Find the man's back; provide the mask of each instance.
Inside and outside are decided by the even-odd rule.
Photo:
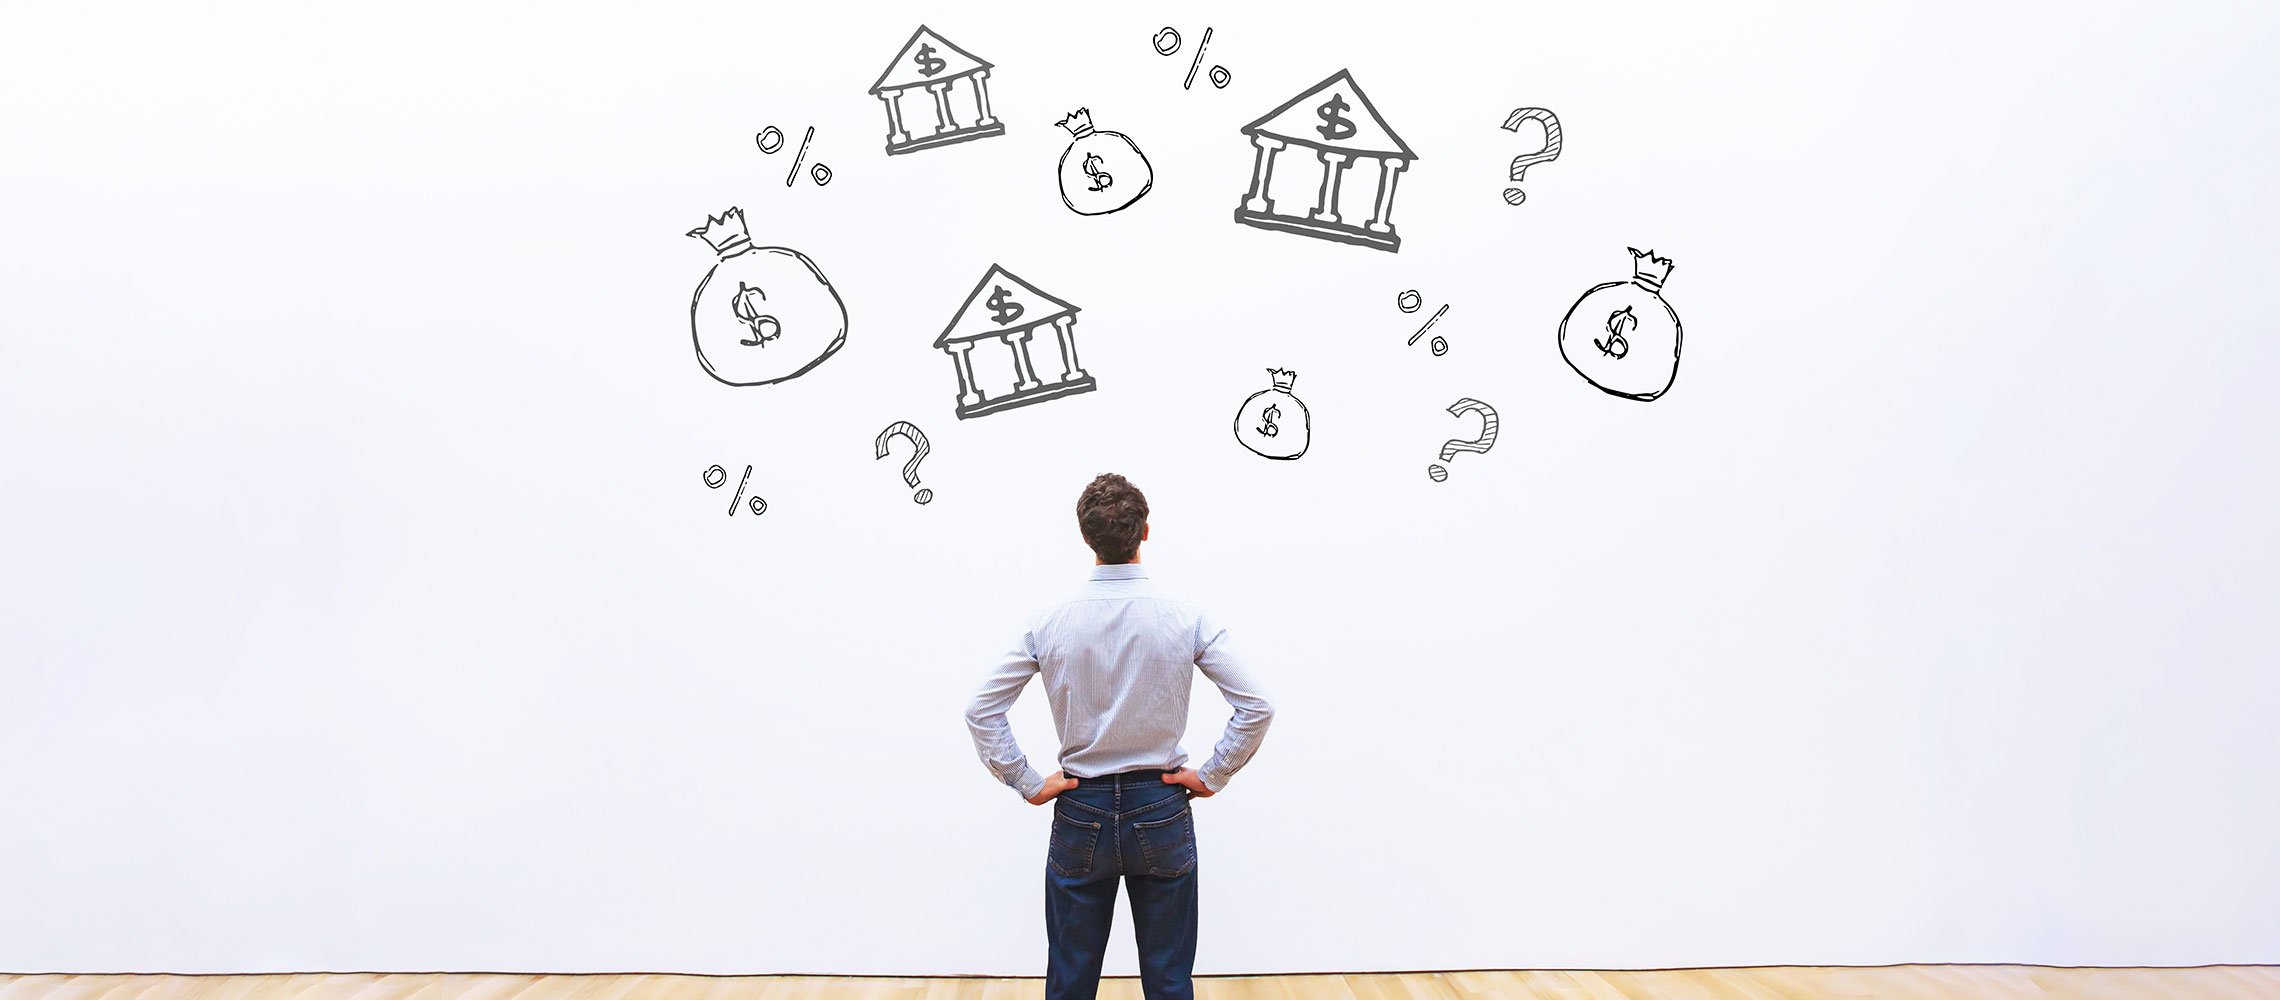
[[[1187,728],[1193,669],[1199,668],[1220,688],[1236,711],[1235,729],[1218,758],[1203,771],[1207,785],[1217,791],[1226,776],[1247,761],[1272,712],[1253,680],[1238,666],[1230,638],[1194,608],[1161,593],[1138,564],[1096,567],[1083,595],[1041,614],[1033,632],[1041,674],[1062,740],[1061,767],[1078,778],[1146,767],[1180,768],[1188,758],[1179,741]]]
[[[1194,608],[1157,590],[1138,563],[1094,567],[1092,577],[1075,597],[1038,613],[977,694],[967,716],[979,750],[995,775],[1030,798],[1044,782],[1019,751],[1003,716],[1033,672],[1041,677],[1060,738],[1059,766],[1077,779],[1143,768],[1178,769],[1189,759],[1179,742],[1187,727],[1193,669],[1199,669],[1219,687],[1235,712],[1211,760],[1197,772],[1214,793],[1254,753],[1272,717],[1271,707],[1237,659],[1229,635]]]

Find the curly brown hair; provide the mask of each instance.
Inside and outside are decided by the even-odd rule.
[[[1111,473],[1098,476],[1087,485],[1077,502],[1077,514],[1084,540],[1103,564],[1124,564],[1133,561],[1141,541],[1149,511],[1146,499],[1140,490],[1123,476]]]

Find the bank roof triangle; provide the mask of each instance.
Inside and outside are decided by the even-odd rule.
[[[933,82],[952,79],[980,70],[993,68],[993,64],[976,56],[944,38],[922,23],[899,51],[868,92],[874,94],[920,86]],[[923,43],[938,46],[934,55],[947,63],[944,70],[930,76],[919,73],[916,68],[916,51]]]
[[[1416,155],[1385,121],[1346,69],[1342,69],[1243,128],[1243,134],[1272,136],[1296,144],[1320,149],[1414,160]],[[1336,140],[1325,140],[1318,129],[1324,122],[1319,116],[1318,101],[1351,93],[1360,119],[1350,119],[1356,128],[1353,135]]]
[[[933,345],[937,349],[956,342],[995,336],[1004,332],[1032,326],[1059,316],[1079,312],[1079,307],[1044,292],[998,265],[993,263]],[[1023,306],[1023,313],[1012,322],[1000,325],[989,314],[985,299],[996,287],[1005,287],[1014,300]],[[977,304],[983,304],[983,310],[976,311]]]

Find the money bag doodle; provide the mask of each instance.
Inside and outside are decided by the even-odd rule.
[[[1082,107],[1056,124],[1070,131],[1074,138],[1060,159],[1058,171],[1061,199],[1071,211],[1087,216],[1111,213],[1128,207],[1149,191],[1154,177],[1149,162],[1129,137],[1114,131],[1095,130],[1089,110]]]
[[[1296,372],[1279,369],[1268,369],[1273,387],[1261,390],[1248,397],[1239,409],[1234,422],[1235,438],[1246,448],[1262,457],[1278,460],[1293,460],[1302,456],[1309,446],[1311,434],[1310,416],[1305,404],[1291,392]]]
[[[741,208],[733,207],[686,235],[704,239],[720,258],[697,287],[691,306],[692,331],[698,360],[708,374],[726,384],[740,386],[765,385],[794,379],[821,364],[844,344],[848,325],[846,309],[836,290],[809,258],[785,247],[753,247]]]
[[[1634,274],[1630,280],[1603,283],[1587,291],[1561,320],[1558,343],[1564,360],[1588,381],[1609,394],[1649,402],[1663,394],[1674,380],[1681,349],[1682,329],[1677,315],[1660,293],[1675,262],[1632,247]]]

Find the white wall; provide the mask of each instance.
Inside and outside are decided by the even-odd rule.
[[[2280,961],[2275,534],[2272,53],[2280,27],[2271,5],[1452,5],[1448,7],[906,4],[587,8],[34,6],[0,40],[5,321],[0,378],[0,971],[493,970],[1038,974],[1046,816],[990,781],[959,715],[1020,616],[1086,572],[1070,509],[1088,476],[1122,470],[1155,504],[1152,571],[1239,629],[1280,712],[1263,750],[1223,796],[1200,804],[1204,972],[1947,961],[2126,964]],[[1398,256],[1235,226],[1252,156],[1239,127],[1344,66],[1421,155],[1397,202]],[[832,276],[854,315],[846,349],[795,383],[732,390],[694,364],[684,310],[712,256],[684,232],[731,204]],[[1097,393],[961,423],[935,334],[993,261],[1074,302]],[[1554,327],[1584,288],[1628,275],[1627,245],[1667,253],[1687,350],[1672,392],[1649,405],[1597,393],[1559,362]],[[1005,136],[890,159],[869,82],[921,20],[992,61]],[[1083,104],[1153,158],[1156,189],[1127,213],[1080,219],[1054,195],[1060,115]],[[1228,421],[1272,365],[1296,369],[1317,437],[1302,461],[1270,464],[1235,447]],[[1568,146],[1503,205],[1510,109],[1557,110]],[[1436,485],[1424,475],[1463,395],[1498,407],[1503,437]],[[790,188],[750,138],[767,124],[815,136],[834,183]],[[1180,89],[1187,60],[1147,48],[1162,24],[1213,35],[1231,87]],[[896,419],[932,436],[923,508],[869,446]],[[1447,303],[1448,357],[1407,346],[1397,291]],[[729,517],[698,471],[752,463],[766,515]],[[1014,714],[1024,746],[1050,771],[1055,742],[1036,689]],[[1206,685],[1186,745],[1200,762],[1228,711]],[[1124,915],[1107,971],[1134,970]]]

